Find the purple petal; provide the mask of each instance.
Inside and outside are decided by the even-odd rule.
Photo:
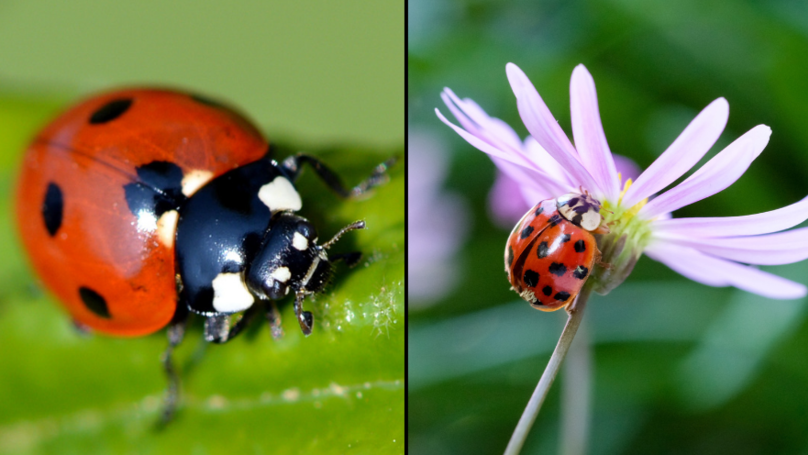
[[[760,154],[767,144],[772,130],[766,125],[758,125],[739,138],[718,154],[683,182],[654,199],[642,208],[638,213],[646,219],[650,219],[660,214],[670,212],[710,196],[725,189],[737,180],[746,170],[754,159]]]
[[[667,243],[691,247],[710,255],[746,263],[764,265],[773,265],[786,264],[808,259],[808,227],[774,234],[729,238],[702,238],[667,234],[654,233],[654,238]]]
[[[581,162],[589,172],[598,181],[605,194],[607,200],[616,201],[619,195],[619,185],[616,168],[605,135],[599,113],[596,90],[593,78],[583,65],[578,65],[573,72],[570,87],[572,129],[575,143]]]
[[[654,221],[653,228],[654,232],[674,234],[680,236],[719,237],[766,234],[791,228],[808,219],[808,196],[798,202],[782,208],[763,213],[745,216],[724,217],[680,218]]]
[[[531,207],[524,196],[519,183],[501,170],[497,172],[497,177],[494,184],[489,193],[488,200],[489,211],[492,219],[501,227],[507,229],[511,229]],[[536,203],[537,201],[549,198],[536,199]]]
[[[627,207],[631,207],[642,200],[651,196],[669,185],[687,172],[708,152],[720,135],[724,128],[728,119],[729,107],[727,101],[723,98],[718,98],[705,108],[685,129],[660,157],[655,160],[636,180],[623,197],[622,204]]]
[[[623,182],[627,181],[629,179],[636,180],[639,175],[640,175],[641,171],[638,165],[631,159],[618,154],[613,154],[612,156],[615,164],[616,170],[620,175]]]
[[[525,74],[514,64],[508,63],[506,67],[507,74],[513,91],[517,99],[517,105],[521,116],[530,133],[542,146],[570,175],[579,185],[601,197],[606,194],[589,173],[578,160],[576,151]]]
[[[511,163],[524,167],[530,167],[529,163],[526,163],[524,159],[520,154],[512,153],[507,153],[472,134],[448,121],[438,109],[434,109],[440,120],[453,129],[462,137],[473,146],[486,153],[492,156]]]
[[[710,286],[719,287],[730,285],[730,282],[725,279],[722,273],[715,273],[700,264],[694,257],[699,252],[686,248],[675,248],[663,242],[659,242],[650,244],[642,253],[653,259],[666,265],[678,273],[690,279]]]
[[[518,135],[504,122],[498,119],[490,117],[475,103],[469,99],[461,100],[448,88],[440,95],[447,106],[465,129],[465,132],[452,124],[436,109],[437,116],[452,128],[472,145],[484,152],[503,161],[507,161],[531,170],[528,180],[520,178],[523,174],[510,175],[523,185],[535,186],[538,181],[540,187],[555,189],[561,187],[565,188],[564,192],[557,194],[563,194],[577,185],[571,185],[567,174],[563,172],[552,172],[559,167],[546,152],[537,143],[535,147],[523,147]],[[554,166],[543,167],[543,161],[551,161]]]
[[[483,109],[472,100],[458,98],[451,89],[445,87],[440,96],[464,129],[476,136],[480,137],[495,146],[502,149],[504,144],[514,151],[520,150],[522,143],[517,133],[506,123],[499,119],[488,116]]]
[[[527,136],[523,146],[523,151],[531,162],[535,164],[547,174],[557,178],[558,182],[567,188],[567,192],[573,189],[577,189],[577,186],[563,167],[531,136]],[[566,193],[554,193],[555,197]]]
[[[551,179],[546,178],[537,172],[491,157],[492,160],[502,174],[515,182],[527,206],[523,211],[526,211],[538,202],[542,200],[552,198],[560,194],[565,194],[571,191],[570,187],[558,184]]]
[[[408,128],[407,145],[408,149],[407,158],[408,175],[407,173],[408,196],[413,196],[417,199],[424,198],[438,192],[442,182],[446,177],[448,164],[446,154],[446,147],[438,138],[417,129]]]
[[[690,248],[667,244],[663,242],[656,242],[646,248],[645,253],[653,259],[663,263],[675,271],[695,281],[712,286],[725,286],[730,285],[766,297],[777,299],[794,299],[804,297],[806,293],[806,286],[757,269],[707,255]]]

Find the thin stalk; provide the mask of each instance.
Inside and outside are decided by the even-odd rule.
[[[562,378],[560,455],[583,455],[587,453],[589,430],[591,419],[591,381],[592,359],[589,324],[583,320],[576,336],[569,350],[566,361],[563,367]]]
[[[515,455],[519,453],[546,397],[576,333],[582,319],[585,307],[592,290],[593,280],[589,280],[585,285],[568,311],[568,319],[553,353],[536,388],[533,393],[517,425],[504,453],[508,455]]]

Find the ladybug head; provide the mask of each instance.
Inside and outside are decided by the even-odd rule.
[[[282,298],[292,290],[298,297],[322,291],[331,276],[332,265],[325,251],[345,232],[364,227],[364,222],[357,222],[343,229],[332,239],[322,245],[317,244],[318,238],[317,231],[309,221],[290,212],[281,212],[273,216],[260,247],[247,268],[245,277],[247,285],[254,294],[261,298],[275,300]]]
[[[280,212],[273,217],[261,245],[246,271],[246,281],[251,291],[260,297],[274,300],[282,298],[291,291],[297,294],[308,294],[320,291],[325,285],[331,274],[331,264],[323,247],[316,244],[318,236],[314,226],[306,219],[287,212]]]
[[[586,192],[582,194],[573,192],[557,198],[557,207],[558,211],[563,217],[577,226],[590,231],[596,230],[601,225],[601,214],[600,216],[601,203]]]

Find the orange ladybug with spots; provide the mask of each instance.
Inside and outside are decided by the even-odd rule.
[[[544,311],[554,311],[565,307],[574,301],[595,265],[600,259],[600,252],[593,234],[607,233],[608,229],[601,225],[600,202],[586,193],[570,193],[558,198],[541,201],[522,217],[509,236],[505,252],[505,269],[513,289],[535,308]]]

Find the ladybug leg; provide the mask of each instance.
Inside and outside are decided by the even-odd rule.
[[[279,339],[284,335],[283,330],[281,324],[281,317],[276,305],[274,301],[269,301],[266,312],[266,317],[268,322],[270,326],[270,332],[274,340],[275,339]]]
[[[330,169],[318,159],[312,156],[303,154],[299,154],[286,158],[283,162],[281,167],[286,170],[291,180],[295,181],[299,175],[303,164],[310,165],[331,190],[343,198],[351,198],[359,196],[384,183],[389,179],[386,171],[398,160],[394,157],[389,159],[376,167],[370,177],[351,189],[346,189],[343,185],[338,175]]]
[[[297,293],[296,296],[294,306],[295,313],[303,333],[306,336],[310,335],[312,330],[313,324],[313,316],[311,312],[307,311],[303,311],[302,304],[305,298],[306,294],[302,293]]]
[[[217,314],[212,316],[208,316],[205,321],[204,328],[204,337],[207,342],[225,342],[222,340],[226,340],[229,329],[229,315],[225,314]]]
[[[205,322],[204,336],[206,341],[221,344],[228,342],[240,334],[253,318],[256,312],[258,305],[253,305],[245,311],[240,319],[231,328],[229,324],[230,320],[230,316],[226,314],[217,314],[212,316],[208,316]]]
[[[172,321],[168,327],[167,331],[167,335],[169,343],[162,356],[161,361],[168,380],[168,385],[165,393],[164,402],[164,406],[161,418],[161,424],[165,425],[172,419],[176,409],[179,391],[179,378],[172,362],[172,354],[174,349],[182,340],[184,336],[186,323],[187,319],[182,319],[178,321]]]

